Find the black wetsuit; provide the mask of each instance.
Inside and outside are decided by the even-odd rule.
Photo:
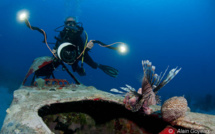
[[[86,40],[86,36],[83,27],[78,26],[74,27],[76,28],[75,30],[69,29],[67,28],[69,27],[64,27],[64,28],[60,33],[58,37],[56,37],[57,41],[55,46],[54,49],[56,50],[59,46],[60,44],[65,42],[69,42],[73,44],[77,47],[78,51],[78,56],[83,51],[85,44]],[[96,62],[94,62],[88,53],[89,49],[88,48],[85,50],[84,57],[84,62],[88,64],[90,66],[95,69],[97,69],[98,65]],[[81,68],[78,64],[78,63],[82,58],[81,56],[79,59],[75,61],[72,65],[72,68],[75,73],[76,70],[79,74],[83,72],[78,72],[82,69]]]

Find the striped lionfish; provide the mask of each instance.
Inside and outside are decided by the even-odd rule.
[[[160,75],[159,75],[155,73],[155,68],[149,60],[144,60],[146,61],[142,61],[142,63],[144,75],[142,82],[142,88],[138,88],[140,89],[137,91],[135,89],[128,85],[125,86],[127,87],[121,87],[122,91],[115,89],[116,88],[109,90],[113,92],[119,93],[125,97],[123,101],[127,109],[133,111],[131,112],[136,112],[138,111],[143,112],[148,115],[152,113],[152,110],[148,107],[151,105],[155,105],[159,103],[160,101],[159,96],[156,95],[161,88],[163,87],[176,76],[181,69],[182,68],[177,69],[177,67],[170,70],[168,74],[165,78],[163,81],[163,79],[168,69],[168,66],[167,68],[163,74],[163,76],[161,72]]]

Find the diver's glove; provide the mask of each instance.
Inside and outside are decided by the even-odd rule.
[[[77,73],[81,76],[85,76],[86,74],[85,69],[81,67],[78,67],[76,71],[77,71]]]
[[[87,48],[89,49],[93,49],[92,48],[94,45],[93,41],[95,40],[90,40],[87,44]]]
[[[54,49],[52,49],[52,53],[56,54],[54,53],[58,52]]]
[[[105,73],[112,77],[116,78],[117,77],[119,72],[118,71],[118,70],[112,67],[106,65],[98,64],[98,68],[99,68]]]

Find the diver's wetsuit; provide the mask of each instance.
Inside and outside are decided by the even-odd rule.
[[[58,37],[55,37],[57,40],[56,44],[54,48],[56,50],[59,46],[60,44],[65,42],[69,42],[75,45],[78,49],[78,57],[82,51],[83,51],[86,39],[86,35],[85,35],[83,27],[81,27],[77,25],[75,28],[76,28],[76,30],[72,30],[65,27],[64,28],[60,33]],[[97,69],[98,65],[96,62],[94,62],[88,53],[89,49],[88,48],[85,50],[84,57],[84,62],[88,64],[90,66],[95,69]],[[74,72],[76,71],[80,74],[84,72],[78,72],[82,69],[81,68],[78,64],[79,60],[80,60],[83,58],[81,57],[77,60],[71,65]],[[84,74],[81,75],[85,75],[85,72]]]

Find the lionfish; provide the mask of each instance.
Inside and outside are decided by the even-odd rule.
[[[159,96],[156,95],[161,88],[163,87],[175,77],[181,69],[182,68],[177,69],[177,67],[170,70],[167,76],[163,79],[168,69],[168,66],[167,68],[163,74],[163,76],[161,72],[160,75],[159,75],[155,73],[155,68],[149,60],[144,60],[146,61],[142,61],[142,63],[144,75],[142,82],[142,88],[138,88],[140,89],[137,91],[135,89],[128,85],[125,86],[127,87],[121,87],[122,91],[119,90],[114,88],[109,91],[119,93],[125,97],[123,101],[127,109],[133,111],[131,112],[136,112],[138,111],[143,112],[146,114],[151,114],[152,110],[148,107],[151,105],[155,105],[159,103],[160,101]]]

